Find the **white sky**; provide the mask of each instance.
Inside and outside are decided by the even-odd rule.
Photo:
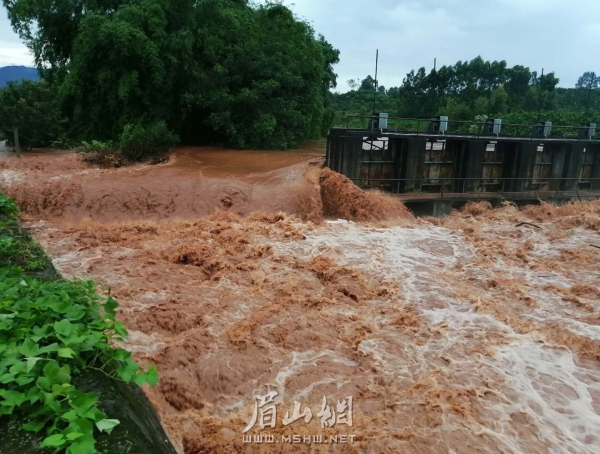
[[[453,64],[459,60],[470,60],[480,54],[486,60],[506,60],[509,65],[522,64],[540,72],[543,67],[546,72],[554,71],[560,79],[560,86],[572,88],[583,71],[600,71],[600,0],[496,0],[489,2],[472,0],[283,0],[300,17],[310,22],[316,30],[341,51],[341,61],[337,67],[339,91],[347,91],[347,79],[361,78],[374,73],[375,50],[379,48],[380,56],[379,82],[387,87],[400,85],[407,71],[424,66],[430,70],[436,57],[439,66]],[[0,66],[15,64],[33,66],[32,56],[11,29],[4,7],[0,7]]]

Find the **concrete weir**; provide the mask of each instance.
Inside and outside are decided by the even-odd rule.
[[[505,200],[521,203],[537,203],[541,200],[550,200],[556,203],[600,197],[600,140],[595,138],[595,124],[587,124],[578,128],[558,127],[553,131],[550,122],[533,125],[502,125],[506,131],[514,126],[514,134],[501,134],[501,120],[489,120],[484,123],[464,122],[450,122],[443,116],[431,120],[397,119],[401,126],[395,129],[374,129],[372,124],[379,125],[373,116],[367,129],[331,128],[327,141],[327,166],[349,178],[363,189],[378,189],[396,195],[417,213],[441,216],[448,214],[454,207],[472,200],[488,200],[495,204]],[[395,118],[386,116],[385,126]],[[429,124],[425,131],[419,123]],[[529,135],[523,134],[523,130],[531,130]],[[412,128],[401,127],[409,123]],[[473,133],[478,127],[482,131]]]

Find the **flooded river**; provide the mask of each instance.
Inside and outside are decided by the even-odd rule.
[[[160,385],[145,389],[177,449],[184,454],[247,452],[490,453],[600,453],[600,250],[590,245],[600,245],[600,201],[558,207],[546,205],[521,209],[508,205],[494,211],[486,203],[472,204],[444,219],[416,219],[401,210],[388,209],[389,219],[368,216],[370,206],[393,207],[378,195],[368,196],[341,181],[327,190],[319,186],[318,170],[323,149],[319,145],[295,152],[238,152],[207,148],[178,150],[168,164],[108,170],[85,167],[74,154],[7,160],[0,169],[0,187],[18,200],[25,213],[26,227],[42,242],[63,276],[91,278],[109,287],[120,304],[119,315],[131,332],[127,345],[142,364],[158,364]],[[320,195],[322,211],[337,194],[342,220],[325,216],[312,222],[303,220],[303,202]]]

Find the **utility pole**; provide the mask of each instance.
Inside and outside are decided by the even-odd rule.
[[[492,93],[491,86],[491,62],[488,62],[488,118],[491,118],[491,91]]]
[[[542,93],[542,83],[544,75],[544,68],[542,68],[542,72],[540,77],[539,80],[539,91],[538,110],[538,122],[541,121],[541,113]]]
[[[433,69],[434,79],[434,88],[433,86],[434,91],[433,112],[433,116],[435,116],[437,112],[438,91],[438,87],[437,68],[437,58],[434,58],[434,65]]]
[[[378,86],[378,50],[377,48],[376,55],[376,61],[375,76],[373,104],[373,108],[372,113],[375,113],[376,105],[376,97]]]

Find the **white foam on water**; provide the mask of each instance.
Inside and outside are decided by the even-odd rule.
[[[403,383],[414,382],[436,371],[428,362],[435,358],[447,358],[448,365],[437,370],[456,382],[451,389],[460,389],[469,385],[480,387],[483,379],[498,383],[494,389],[488,390],[493,399],[481,396],[477,400],[483,409],[482,419],[465,421],[451,412],[443,412],[441,431],[468,431],[492,441],[498,452],[522,453],[527,452],[580,453],[600,453],[600,417],[593,407],[592,393],[597,391],[600,397],[600,378],[595,382],[581,378],[591,374],[598,374],[598,369],[588,370],[577,363],[575,354],[568,350],[544,346],[538,333],[521,334],[491,314],[475,312],[474,304],[455,298],[438,276],[438,272],[448,272],[462,260],[477,277],[485,278],[487,270],[468,264],[476,252],[461,235],[440,227],[428,226],[417,228],[396,227],[376,229],[345,222],[329,222],[327,231],[306,233],[306,240],[292,243],[276,243],[273,248],[281,254],[290,255],[306,260],[333,250],[338,263],[400,284],[404,303],[415,307],[430,325],[444,335],[422,345],[406,344],[398,357],[398,349],[389,350],[388,342],[381,338],[367,338],[358,344],[358,352],[371,358],[381,370]],[[593,339],[600,339],[600,327],[586,324],[568,317],[569,306],[555,301],[540,302],[539,308],[532,308],[527,317],[547,323],[560,320],[572,332]],[[541,285],[551,284],[568,287],[574,282],[559,272],[540,271],[512,266],[499,257],[494,257],[494,267],[513,279],[518,278]],[[561,249],[580,245],[589,240],[589,231],[552,242],[541,232],[531,228],[520,241],[531,239],[536,242],[532,254],[541,258],[557,258]],[[316,360],[312,353],[294,354],[292,364],[278,375],[277,382],[282,388],[287,379],[306,363]],[[490,343],[493,353],[492,357],[470,352],[493,337],[500,342]],[[520,424],[513,421],[512,416],[525,415],[527,421],[523,434],[514,428]],[[488,230],[496,236],[510,233],[515,228],[494,226]],[[381,332],[387,335],[385,327],[380,326]]]
[[[290,364],[280,370],[276,376],[274,386],[279,393],[279,398],[283,399],[285,392],[285,384],[288,379],[302,370],[307,367],[314,367],[318,366],[319,362],[325,360],[351,367],[357,367],[359,363],[347,359],[341,356],[336,352],[329,350],[325,350],[317,352],[309,350],[310,351],[300,352],[294,351],[291,355]]]
[[[519,399],[512,403],[514,410],[527,413],[538,432],[538,437],[550,447],[553,452],[565,452],[596,453],[600,452],[600,417],[593,408],[593,399],[589,391],[600,391],[600,383],[583,382],[580,377],[588,371],[581,366],[576,365],[574,354],[567,350],[547,347],[540,343],[521,340],[498,350],[494,356],[506,378],[507,386]],[[594,369],[591,373],[598,373]]]
[[[148,335],[142,332],[133,330],[135,331],[129,331],[129,336],[126,343],[126,348],[134,353],[140,352],[149,355],[153,355],[155,354],[166,345],[164,344],[156,334]]]
[[[20,182],[25,180],[25,175],[21,172],[13,170],[0,170],[0,187],[4,187],[9,188],[15,183]]]

